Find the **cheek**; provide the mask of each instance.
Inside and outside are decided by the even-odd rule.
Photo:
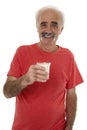
[[[37,32],[40,33],[42,33],[44,30],[45,29],[37,28]]]
[[[56,33],[54,34],[59,35],[61,32],[61,30],[58,30],[54,32]]]
[[[54,31],[55,35],[59,36],[57,35],[59,35],[59,31],[57,30],[58,31]]]

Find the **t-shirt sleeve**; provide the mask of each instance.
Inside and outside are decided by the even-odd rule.
[[[21,71],[20,58],[20,48],[18,48],[15,53],[11,63],[10,66],[10,68],[7,74],[7,76],[12,76],[17,78],[21,76]]]
[[[66,89],[70,89],[75,87],[84,81],[83,80],[83,79],[80,72],[78,67],[74,58],[74,55],[73,57],[72,64],[70,77],[68,82],[66,86]]]

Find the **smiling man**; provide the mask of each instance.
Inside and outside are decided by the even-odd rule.
[[[77,101],[77,97],[76,92],[75,90],[77,85],[83,82],[83,80],[80,73],[72,53],[69,49],[61,47],[61,46],[56,44],[57,40],[62,31],[64,27],[64,20],[63,13],[57,9],[52,7],[44,7],[39,10],[36,15],[36,25],[39,36],[39,42],[31,45],[24,45],[19,47],[16,52],[11,63],[11,65],[7,75],[7,79],[4,85],[4,86],[3,90],[4,94],[7,98],[16,97],[16,107],[14,120],[12,128],[12,130],[72,130],[74,121],[75,120]],[[51,64],[49,74],[45,69],[45,67],[38,64],[36,63],[49,63]]]
[[[64,24],[64,19],[63,14],[59,11],[53,8],[54,9],[47,8],[43,8],[45,9],[41,9],[39,13],[37,13],[36,22],[37,30],[39,34],[40,41],[39,44],[42,49],[47,49],[47,51],[51,51],[49,52],[56,51],[58,48],[58,46],[56,46],[56,42],[60,33],[62,32]]]

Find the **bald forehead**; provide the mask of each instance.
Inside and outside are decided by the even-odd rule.
[[[60,11],[54,8],[43,8],[39,10],[37,14],[36,21],[38,23],[40,23],[42,21],[55,21],[59,23],[60,22],[61,22],[62,15]]]
[[[38,17],[38,18],[42,18],[47,17],[48,18],[52,17],[53,18],[57,18],[55,19],[59,18],[60,13],[56,10],[54,9],[46,8],[48,9],[43,9],[39,12]]]
[[[40,10],[40,13],[51,13],[49,12],[54,13],[58,13],[59,11],[55,9],[51,8],[44,8]]]

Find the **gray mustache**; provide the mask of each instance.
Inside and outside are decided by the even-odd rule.
[[[54,38],[55,37],[55,33],[52,33],[42,32],[42,37],[47,38]]]

